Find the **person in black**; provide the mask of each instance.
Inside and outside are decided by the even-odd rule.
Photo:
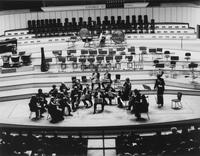
[[[57,97],[58,92],[58,88],[57,90],[56,85],[53,85],[52,88],[49,93],[50,96]]]
[[[163,103],[164,99],[163,101],[163,96],[165,88],[165,82],[163,78],[161,78],[163,74],[162,72],[162,74],[158,74],[157,77],[156,81],[155,82],[154,89],[158,90],[157,91],[157,103],[159,108],[162,107],[163,107],[164,101]]]
[[[54,97],[53,96],[50,100],[50,102],[47,108],[48,108],[48,113],[49,113],[51,117],[51,121],[49,122],[54,123],[64,120],[63,114],[61,110],[58,109],[59,103],[58,104],[58,99],[57,99]]]
[[[131,90],[132,86],[129,78],[126,78],[125,83],[123,85],[123,92],[122,90],[123,93],[122,100],[126,102],[127,101],[129,101],[129,98],[131,94]]]
[[[36,121],[38,119],[40,119],[40,107],[38,105],[38,101],[36,96],[32,96],[30,101],[29,104],[29,108],[31,112],[35,112],[36,118],[35,116]]]
[[[77,86],[74,86],[71,92],[71,96],[72,110],[75,111],[76,111],[76,110],[78,106],[80,101],[79,100],[79,94],[80,94],[79,90]]]
[[[112,83],[111,76],[111,75],[107,69],[104,75],[104,77],[102,81],[104,81],[102,83],[102,87],[105,88],[107,87],[104,85],[108,84],[111,84]]]
[[[115,91],[111,86],[111,84],[108,84],[106,88],[104,88],[105,92],[105,98],[108,98],[109,100],[109,105],[112,105],[112,99],[114,99],[116,95],[115,92]]]
[[[84,104],[86,107],[87,109],[89,107],[87,102],[86,102],[87,100],[90,104],[90,108],[91,107],[93,106],[92,97],[92,93],[90,87],[89,89],[89,84],[86,84],[86,86],[83,90],[83,93],[82,98],[83,96],[82,100]]]
[[[72,116],[71,112],[71,108],[69,104],[70,101],[69,101],[68,97],[64,97],[66,96],[62,93],[60,93],[59,104],[60,109],[61,107],[61,111],[64,116],[67,116],[67,114],[65,114],[65,108],[67,108],[68,112],[68,116]]]
[[[135,89],[134,92],[135,95],[133,107],[133,111],[135,115],[137,118],[138,119],[142,118],[141,117],[141,101],[142,97],[139,91],[140,90]]]
[[[101,86],[100,81],[100,73],[98,72],[98,68],[96,68],[94,73],[93,73],[91,78],[92,84],[91,83],[92,91],[94,89],[94,85],[97,84],[98,84],[98,86],[99,90]]]
[[[36,95],[37,100],[39,105],[41,109],[41,113],[40,111],[41,115],[45,112],[46,112],[46,108],[47,102],[46,97],[48,97],[48,95],[47,95],[44,93],[43,93],[42,89],[38,89],[38,93]]]
[[[96,112],[97,104],[101,104],[102,107],[101,112],[105,111],[104,110],[104,105],[108,102],[106,102],[104,93],[99,89],[98,88],[94,94],[94,102],[95,100],[94,105],[94,110],[93,114],[97,113]],[[96,102],[97,98],[98,100],[100,99],[103,101],[100,101]]]
[[[70,90],[70,88],[68,87],[63,83],[62,82],[59,89],[61,93],[62,91],[63,93]]]

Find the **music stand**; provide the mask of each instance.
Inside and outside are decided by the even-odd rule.
[[[143,84],[143,88],[149,91],[153,90],[151,88],[151,87],[145,84]]]

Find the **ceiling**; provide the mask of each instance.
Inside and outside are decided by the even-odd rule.
[[[58,6],[77,5],[81,5],[100,4],[105,4],[106,2],[107,1],[117,1],[117,0],[0,0],[0,10],[5,10],[24,9],[30,9],[33,11],[41,10],[40,9],[41,7],[48,6]],[[185,3],[200,4],[200,0],[118,0],[119,1],[123,1],[127,3],[134,2],[149,2],[149,6],[158,6],[163,3]]]

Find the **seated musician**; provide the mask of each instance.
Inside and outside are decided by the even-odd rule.
[[[41,109],[41,113],[40,111],[41,115],[41,117],[43,113],[46,112],[45,106],[46,108],[47,102],[46,97],[48,97],[48,95],[47,95],[44,93],[43,93],[42,89],[38,89],[38,93],[36,95],[37,100],[39,105],[40,105]]]
[[[71,91],[71,96],[72,110],[75,111],[77,110],[75,109],[77,109],[80,102],[79,99],[79,94],[80,94],[79,90],[77,86],[74,86]]]
[[[62,91],[63,93],[70,90],[70,88],[65,85],[66,84],[62,82],[59,89],[61,93]]]
[[[70,104],[70,101],[68,97],[67,97],[62,93],[60,93],[59,100],[59,106],[61,109],[62,114],[65,116],[69,115],[67,116],[73,116],[71,113],[71,108],[69,102]],[[65,108],[67,108],[68,112],[68,114],[65,113]]]
[[[93,73],[91,78],[92,84],[91,83],[92,91],[94,89],[94,85],[97,84],[98,84],[98,86],[99,90],[101,86],[100,83],[100,73],[98,72],[98,68],[96,68],[94,73]]]
[[[109,105],[112,105],[112,98],[113,100],[116,96],[115,91],[111,86],[111,84],[108,84],[106,88],[105,89],[105,98],[108,98],[109,100]]]
[[[104,75],[104,77],[102,81],[102,87],[105,88],[106,86],[104,85],[109,84],[113,83],[112,82],[111,77],[111,75],[107,69]]]
[[[92,97],[92,92],[90,88],[89,89],[89,84],[86,84],[86,86],[83,90],[82,100],[84,104],[86,107],[87,109],[89,107],[87,102],[86,102],[87,100],[90,104],[90,108],[91,107],[93,106]]]
[[[63,114],[61,110],[58,109],[59,103],[58,104],[58,99],[54,97],[53,96],[50,100],[50,102],[47,108],[48,108],[48,113],[49,113],[51,117],[51,121],[49,122],[54,123],[64,120]]]
[[[36,119],[40,119],[41,115],[40,117],[40,108],[42,107],[38,106],[37,99],[37,97],[36,96],[32,96],[29,103],[29,107],[31,112],[35,112],[36,117],[34,118]]]
[[[104,93],[99,89],[98,88],[94,94],[94,110],[93,114],[97,113],[96,112],[97,104],[101,104],[102,107],[101,112],[105,111],[104,110],[104,106],[106,102]]]
[[[58,93],[58,88],[57,90],[56,85],[53,85],[52,88],[49,93],[50,96],[56,97]]]
[[[140,93],[136,88],[134,91],[135,96],[134,100],[133,111],[134,112],[136,117],[138,118],[136,119],[141,119],[141,113],[145,113],[148,112],[148,108],[149,104],[148,103],[145,95],[143,94],[142,96]]]

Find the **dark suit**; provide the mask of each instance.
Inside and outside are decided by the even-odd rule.
[[[165,88],[165,82],[163,78],[159,77],[156,79],[156,81],[154,87],[154,89],[157,89],[157,104],[161,104],[162,107],[164,103],[163,100],[163,96]]]

